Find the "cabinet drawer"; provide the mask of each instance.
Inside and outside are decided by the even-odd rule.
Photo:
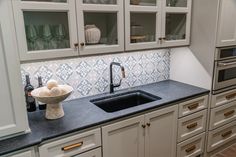
[[[225,105],[215,108],[211,109],[210,124],[210,130],[212,130],[230,122],[231,122],[231,121],[236,119],[236,102],[232,102],[228,104],[225,104]]]
[[[196,112],[202,110],[206,108],[208,103],[208,95],[201,97],[179,104],[179,117],[182,117]]]
[[[202,154],[204,151],[205,135],[205,133],[203,133],[201,134],[196,136],[185,141],[178,144],[177,147],[177,157],[195,157]]]
[[[198,134],[199,134],[205,131],[206,129],[206,119],[207,111],[205,110],[198,112],[194,114],[190,115],[186,117],[184,117],[178,120],[178,142],[180,142]]]
[[[27,151],[26,151],[12,155],[7,155],[3,157],[35,157],[35,154],[33,150],[29,150]]]
[[[97,149],[89,151],[85,153],[80,154],[73,157],[101,157],[101,148],[97,148]]]
[[[233,101],[236,100],[236,90],[233,90],[226,92],[215,95],[212,96],[211,108],[217,107],[222,105]]]
[[[51,157],[68,156],[72,156],[98,147],[101,146],[101,134],[100,129],[96,129],[94,130],[88,131],[80,134],[69,137],[59,140],[40,146],[39,149],[40,156],[47,157]]]
[[[235,139],[236,137],[236,121],[233,122],[217,129],[209,132],[208,136],[208,140],[207,151],[209,152],[225,144],[230,141]]]

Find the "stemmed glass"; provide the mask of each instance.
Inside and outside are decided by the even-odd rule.
[[[55,30],[55,36],[58,42],[57,47],[60,48],[64,48],[68,47],[68,45],[65,39],[66,39],[66,31],[64,25],[60,24],[59,24]]]
[[[44,42],[44,49],[50,49],[51,48],[50,43],[53,37],[50,27],[50,25],[46,24],[43,26],[43,37],[42,35]]]
[[[30,24],[29,26],[26,26],[26,33],[28,45],[28,49],[31,50],[37,50],[36,43],[36,39],[37,41],[38,36],[35,26]]]

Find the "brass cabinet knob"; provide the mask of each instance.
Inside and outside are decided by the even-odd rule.
[[[77,48],[78,48],[79,44],[78,43],[74,43],[74,47]]]
[[[83,46],[81,47],[85,46],[85,44],[83,41],[81,44],[80,42],[80,46]]]

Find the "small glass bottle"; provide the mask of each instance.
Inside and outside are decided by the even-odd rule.
[[[38,104],[39,110],[45,110],[46,108],[46,104],[38,101]],[[43,78],[39,76],[38,79],[38,88],[43,87],[42,79]]]
[[[32,95],[31,96],[31,92],[35,89],[34,88],[31,84],[30,82],[30,78],[29,75],[26,75],[26,84],[24,89],[25,93],[25,97],[26,101],[27,109],[28,112],[32,112],[36,111],[36,102]]]

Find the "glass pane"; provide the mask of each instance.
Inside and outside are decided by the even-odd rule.
[[[229,80],[234,79],[236,78],[236,68],[235,67],[233,68],[226,69],[224,70],[220,70],[219,73],[218,82],[221,82]]]
[[[83,3],[90,4],[117,4],[117,0],[83,0]]]
[[[68,1],[66,0],[21,0],[24,1],[30,1],[43,2],[53,2],[62,3],[66,3]]]
[[[231,48],[227,49],[224,49],[220,51],[220,59],[223,59],[232,57],[236,57],[236,48]]]
[[[166,0],[166,6],[173,7],[187,7],[187,0]]]
[[[105,13],[89,12],[85,12],[84,15],[85,33],[85,37],[86,45],[91,45],[102,44],[111,45],[118,44],[117,25],[117,13]]]
[[[157,0],[130,0],[130,4],[133,5],[149,6],[156,6],[157,2]]]
[[[178,40],[185,39],[186,37],[186,14],[173,14],[167,13],[166,16],[166,40]]]
[[[38,12],[24,11],[24,15],[25,27],[27,41],[28,51],[41,50],[56,49],[69,48],[70,46],[69,36],[68,17],[67,13],[61,12]]]
[[[130,18],[131,20],[130,27],[131,43],[146,42],[151,42],[156,41],[156,13],[131,13]]]

